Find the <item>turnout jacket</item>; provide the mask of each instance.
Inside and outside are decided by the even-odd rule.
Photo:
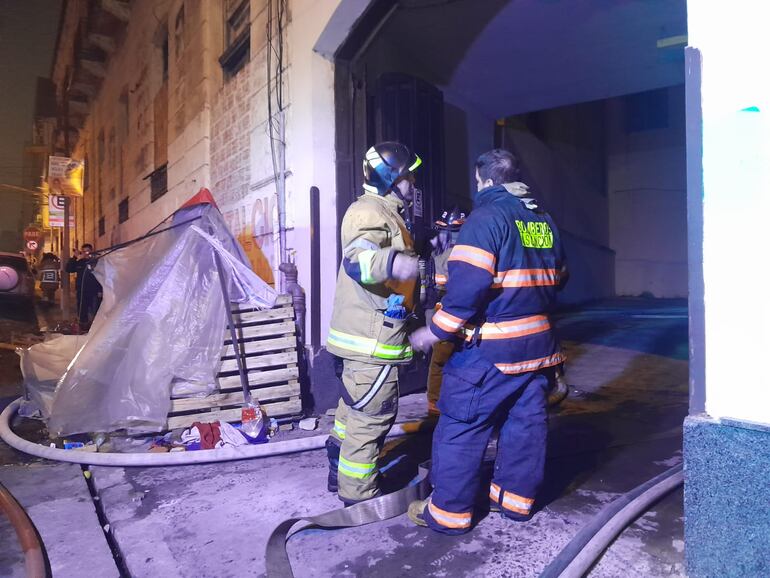
[[[549,214],[535,209],[529,209],[526,202],[512,194],[502,185],[485,188],[476,195],[474,209],[460,231],[458,240],[449,257],[447,292],[431,322],[431,330],[439,339],[461,338],[470,346],[478,346],[481,353],[503,373],[518,374],[556,365],[565,361],[547,316],[554,303],[564,265],[564,257],[559,233]]]
[[[403,296],[406,313],[411,314],[414,308],[418,280],[400,282],[392,279],[392,264],[398,252],[415,257],[412,238],[401,215],[404,203],[393,193],[383,197],[366,191],[348,208],[341,225],[342,262],[338,274],[333,310],[327,342],[327,351],[342,358],[377,364],[396,364],[409,362],[414,355],[407,339],[407,319],[399,319],[385,315],[388,298],[394,294]]]

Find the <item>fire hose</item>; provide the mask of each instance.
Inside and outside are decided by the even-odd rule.
[[[0,482],[0,509],[8,519],[13,527],[24,554],[25,564],[25,577],[30,578],[44,578],[47,574],[47,569],[41,541],[33,524],[25,511],[7,489]]]
[[[300,452],[323,448],[327,438],[326,434],[316,436],[256,445],[232,446],[210,450],[200,450],[193,452],[145,453],[142,454],[81,452],[46,446],[23,439],[14,433],[9,423],[17,412],[23,399],[19,398],[8,405],[0,415],[0,438],[10,446],[19,451],[42,458],[85,465],[122,467],[141,466],[167,466],[211,463],[273,456]],[[423,431],[428,427],[428,423],[420,421],[395,424],[387,437],[399,437]]]
[[[665,495],[683,483],[683,467],[678,465],[632,490],[606,506],[587,524],[577,534],[541,574],[541,578],[576,578],[584,575],[625,527]],[[287,454],[323,448],[327,435],[322,435],[261,445],[182,453],[152,454],[111,454],[83,453],[48,447],[22,439],[11,430],[10,421],[21,403],[19,399],[10,404],[0,415],[0,438],[17,450],[44,458],[81,464],[109,466],[164,466],[209,463]],[[417,477],[411,484],[399,491],[349,507],[306,518],[292,518],[284,521],[275,528],[268,540],[266,551],[266,570],[270,578],[289,578],[293,575],[286,549],[286,542],[298,531],[312,527],[330,529],[359,526],[385,520],[403,514],[411,501],[426,497],[429,492],[427,464],[423,464]],[[427,424],[423,422],[395,424],[387,437],[396,437],[424,431]],[[299,522],[305,522],[304,526],[292,531]]]

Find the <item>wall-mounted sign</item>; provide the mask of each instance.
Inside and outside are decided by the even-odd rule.
[[[50,193],[56,195],[83,196],[83,185],[84,163],[67,157],[49,156],[48,177],[47,183]]]

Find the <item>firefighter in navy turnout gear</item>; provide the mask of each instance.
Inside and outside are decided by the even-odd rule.
[[[452,249],[456,243],[459,232],[466,219],[466,214],[456,206],[443,212],[440,218],[435,222],[434,227],[438,233],[438,241],[435,245],[442,250],[433,256],[430,261],[431,265],[432,288],[435,293],[435,307],[433,314],[439,310],[441,299],[445,293],[448,276],[448,260]],[[439,413],[436,404],[439,398],[443,368],[454,350],[454,341],[450,340],[438,341],[433,347],[429,366],[427,386],[428,416],[437,417]]]
[[[385,142],[368,149],[363,164],[365,181],[363,194],[348,209],[341,224],[341,240],[343,259],[338,275],[332,316],[327,342],[328,351],[342,360],[342,395],[336,411],[334,426],[326,444],[330,467],[328,485],[330,491],[338,491],[339,498],[348,505],[375,497],[379,494],[377,460],[386,435],[395,421],[398,404],[398,365],[410,363],[413,353],[407,337],[418,292],[418,261],[407,222],[414,191],[414,172],[422,161],[401,143]]]
[[[480,156],[476,163],[477,193],[474,198],[474,207],[450,256],[447,292],[429,327],[418,330],[409,338],[415,349],[425,350],[440,340],[458,339],[457,349],[445,366],[438,408],[441,413],[434,433],[431,478],[435,488],[429,499],[412,503],[408,514],[414,522],[448,534],[462,534],[471,528],[483,457],[492,429],[500,427],[497,455],[489,495],[491,501],[508,519],[528,520],[544,473],[547,427],[547,396],[555,368],[565,360],[547,317],[566,274],[559,232],[548,213],[541,211],[523,183],[517,182],[517,159],[508,151],[494,150]]]

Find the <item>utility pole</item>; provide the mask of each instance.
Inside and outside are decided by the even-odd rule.
[[[70,275],[66,269],[68,261],[70,257],[70,199],[64,194],[64,215],[62,249],[62,254],[60,262],[61,270],[61,309],[64,322],[67,323],[70,319]],[[69,157],[70,153],[69,130],[69,82],[64,95],[63,109],[64,115],[64,145],[66,157]]]
[[[63,229],[61,267],[61,308],[64,322],[68,322],[70,318],[70,275],[66,269],[67,263],[69,259],[71,250],[70,247],[70,198],[63,195],[64,203],[64,220]]]

